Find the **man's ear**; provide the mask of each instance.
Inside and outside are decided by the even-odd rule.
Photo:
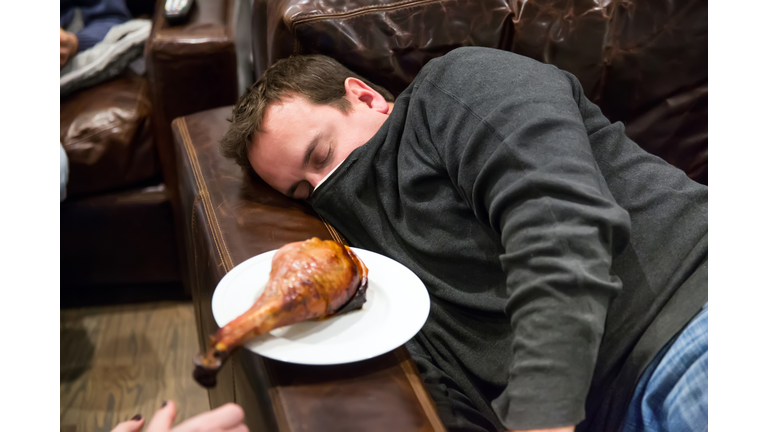
[[[360,80],[349,76],[345,81],[346,96],[352,104],[355,109],[363,106],[381,113],[386,114],[389,112],[389,105],[382,95]]]

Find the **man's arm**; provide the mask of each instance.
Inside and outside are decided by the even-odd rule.
[[[621,282],[610,273],[613,252],[625,246],[629,235],[629,214],[615,203],[597,167],[576,98],[581,91],[579,83],[555,68],[503,51],[473,48],[459,49],[443,57],[441,67],[431,67],[418,92],[429,127],[429,133],[453,183],[478,217],[499,233],[505,252],[499,259],[507,277],[507,299],[504,306],[515,336],[509,350],[508,385],[491,405],[505,426],[517,430],[571,427],[585,418],[584,408],[602,335],[608,304],[621,288]]]

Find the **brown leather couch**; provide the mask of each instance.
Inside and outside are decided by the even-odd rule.
[[[470,45],[500,48],[555,65],[576,75],[590,100],[599,105],[609,120],[624,122],[628,136],[650,152],[663,158],[703,184],[707,183],[708,46],[707,39],[707,0],[630,0],[620,1],[568,0],[351,0],[342,2],[279,0],[274,1],[256,0],[253,10],[253,44],[255,71],[258,77],[273,62],[291,55],[320,53],[335,58],[354,71],[397,94],[407,86],[426,62],[457,47]]]
[[[707,179],[707,2],[703,0],[596,2],[589,0],[479,0],[353,0],[333,3],[320,0],[255,0],[252,19],[254,68],[257,77],[272,63],[289,55],[316,53],[331,55],[353,70],[396,93],[403,90],[427,61],[462,45],[481,45],[513,51],[568,70],[580,79],[587,95],[614,121],[624,121],[628,134],[647,150],[666,159],[703,184]],[[216,143],[226,129],[231,108],[225,107],[178,118],[172,124],[179,160],[178,170],[182,209],[201,349],[206,346],[207,336],[218,329],[211,314],[211,297],[218,281],[237,264],[254,255],[312,236],[343,241],[334,228],[317,217],[309,206],[280,195],[249,170],[241,169],[219,155]],[[348,365],[314,367],[284,364],[240,350],[220,374],[218,386],[209,392],[212,407],[234,400],[245,408],[247,424],[254,430],[381,430],[416,431],[444,429],[406,351],[402,348],[375,359]]]
[[[153,6],[146,1],[127,2],[130,10],[142,14],[154,7],[153,29],[145,50],[146,77],[128,71],[118,78],[80,91],[60,101],[60,138],[69,159],[70,171],[66,200],[61,204],[61,283],[65,293],[75,287],[80,291],[101,290],[107,286],[175,284],[180,289],[184,265],[177,239],[178,194],[170,122],[174,117],[233,103],[237,96],[236,65],[231,23],[233,0],[198,0],[189,21],[181,26],[169,27],[161,14],[162,0]]]

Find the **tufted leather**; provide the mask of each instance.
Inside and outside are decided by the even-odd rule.
[[[257,0],[254,8],[253,27],[255,70],[258,78],[269,65],[291,55],[318,53],[334,57],[352,70],[398,94],[407,86],[426,62],[459,46],[476,45],[509,50],[561,68],[575,74],[581,82],[588,97],[600,106],[609,119],[626,123],[628,135],[646,149],[682,169],[691,177],[703,183],[707,183],[707,105],[708,101],[707,0],[335,0]]]
[[[214,289],[223,276],[236,265],[255,255],[281,247],[287,243],[317,237],[324,239],[339,239],[338,234],[318,218],[307,204],[283,196],[267,185],[250,170],[244,170],[219,154],[218,141],[228,126],[227,119],[233,107],[223,107],[176,119],[173,123],[174,138],[179,159],[179,179],[192,292],[195,303],[201,349],[207,346],[207,337],[218,329],[211,312],[211,300]],[[247,423],[252,430],[302,431],[307,430],[423,431],[444,430],[408,353],[403,347],[375,359],[347,365],[317,367],[286,364],[261,357],[240,349],[220,372],[217,386],[209,392],[212,407],[234,400],[244,407]]]

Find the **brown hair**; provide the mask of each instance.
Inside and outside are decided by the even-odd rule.
[[[252,142],[255,133],[259,132],[267,107],[271,104],[292,93],[306,97],[311,103],[330,105],[346,113],[352,104],[345,98],[346,92],[344,84],[347,77],[352,77],[360,80],[382,95],[387,102],[394,102],[394,98],[389,91],[372,83],[351,71],[332,58],[322,55],[291,56],[278,61],[267,70],[262,77],[241,96],[234,107],[230,126],[219,144],[221,153],[224,157],[233,159],[239,166],[250,167],[248,156],[248,145]]]

